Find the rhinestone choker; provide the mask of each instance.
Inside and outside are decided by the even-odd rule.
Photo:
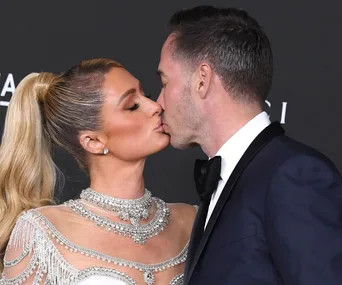
[[[121,220],[126,221],[130,221],[131,225],[138,226],[141,220],[146,220],[149,216],[149,209],[152,204],[152,196],[150,191],[145,188],[145,191],[143,196],[137,199],[124,199],[107,196],[97,192],[91,188],[87,188],[82,191],[80,197],[83,200],[98,207],[108,211],[115,212]]]

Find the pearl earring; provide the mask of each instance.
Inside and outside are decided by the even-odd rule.
[[[104,148],[103,153],[104,155],[108,154],[109,151],[108,148]]]

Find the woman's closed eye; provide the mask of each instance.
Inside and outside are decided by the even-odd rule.
[[[133,105],[127,108],[127,110],[132,111],[133,111],[139,108],[140,107],[140,103],[134,103]],[[146,95],[143,93],[144,96],[149,99],[151,98],[151,94],[146,94]]]
[[[135,103],[130,107],[126,109],[132,111],[133,111],[139,108],[140,104],[139,103]]]

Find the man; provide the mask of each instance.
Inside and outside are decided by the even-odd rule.
[[[163,46],[158,70],[162,83],[162,88],[158,101],[165,111],[163,116],[164,130],[170,134],[172,146],[183,150],[192,145],[199,145],[210,159],[205,165],[197,163],[196,181],[202,200],[194,226],[185,269],[185,284],[202,285],[210,284],[253,285],[284,284],[289,285],[342,284],[342,179],[334,165],[320,153],[284,135],[284,131],[278,122],[271,123],[262,107],[271,86],[273,66],[271,46],[267,36],[257,22],[245,12],[234,8],[222,9],[209,6],[200,6],[192,9],[181,11],[173,15],[169,23],[170,33]]]

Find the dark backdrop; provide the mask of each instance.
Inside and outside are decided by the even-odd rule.
[[[305,1],[301,0],[273,1],[239,0],[225,1],[221,0],[199,1],[190,0],[156,1],[102,1],[98,0],[66,1],[28,1],[0,0],[0,125],[1,133],[6,112],[6,107],[14,89],[22,78],[28,73],[44,71],[60,72],[70,67],[81,60],[98,57],[108,57],[119,61],[138,78],[143,82],[146,93],[151,93],[154,100],[159,95],[159,80],[156,75],[160,49],[166,35],[165,27],[171,14],[181,8],[187,8],[201,4],[210,4],[224,6],[233,6],[246,9],[265,29],[272,43],[275,60],[274,84],[265,108],[272,120],[280,120],[289,135],[300,141],[316,148],[331,158],[341,171],[342,167],[342,156],[340,148],[342,143],[340,109],[342,99],[340,95],[341,59],[342,43],[341,39],[342,21],[341,12],[342,4],[338,1]],[[199,148],[183,151],[170,148],[152,156],[147,161],[145,174],[147,187],[156,195],[170,202],[198,203],[192,178],[193,163],[195,159],[205,157]],[[80,190],[88,185],[88,178],[80,171],[72,158],[61,150],[57,150],[55,156],[57,164],[66,176],[66,183],[62,193],[57,193],[61,201],[74,197]]]

